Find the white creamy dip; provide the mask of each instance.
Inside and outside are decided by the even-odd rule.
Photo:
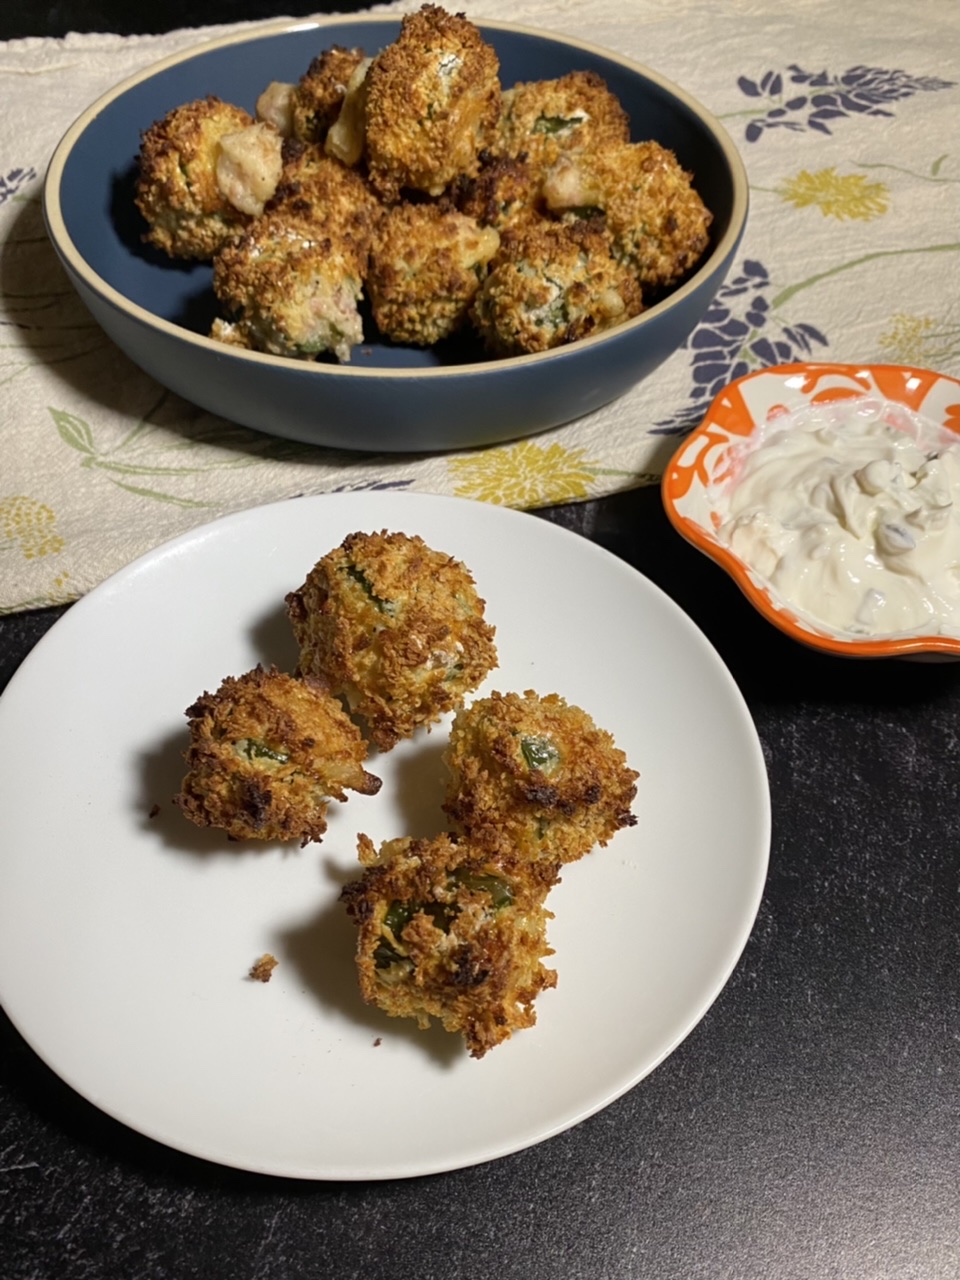
[[[834,634],[863,638],[908,634],[960,634],[960,443],[958,437],[900,405],[865,397],[804,408],[770,420],[753,439],[729,453],[734,475],[722,487],[718,538],[764,579],[787,607],[804,613]]]

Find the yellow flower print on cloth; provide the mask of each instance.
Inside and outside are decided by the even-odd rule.
[[[24,559],[32,560],[60,552],[65,546],[64,540],[56,533],[54,512],[44,503],[32,498],[18,495],[0,498],[0,552],[18,548]]]
[[[940,323],[932,317],[900,312],[892,314],[887,328],[880,337],[879,344],[886,358],[892,362],[909,365],[934,367],[957,354],[960,349],[960,325]]]
[[[860,174],[838,174],[833,166],[813,172],[802,170],[794,176],[783,181],[775,190],[782,200],[798,208],[817,207],[825,217],[831,217],[841,220],[856,220],[869,221],[880,217],[889,210],[888,189],[884,183],[870,180]]]
[[[518,508],[530,508],[583,499],[590,497],[590,484],[600,474],[632,474],[609,471],[585,461],[583,449],[566,448],[558,443],[544,444],[523,441],[510,446],[494,448],[479,454],[452,458],[448,464],[455,486],[455,495]]]

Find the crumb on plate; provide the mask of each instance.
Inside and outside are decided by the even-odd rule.
[[[248,975],[250,979],[264,983],[269,982],[273,972],[279,962],[271,953],[264,953],[251,967]]]

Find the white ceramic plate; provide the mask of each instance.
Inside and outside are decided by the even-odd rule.
[[[123,570],[74,606],[30,654],[0,700],[0,1000],[22,1035],[64,1080],[105,1112],[174,1148],[239,1168],[307,1178],[373,1179],[441,1172],[502,1156],[565,1130],[622,1094],[660,1063],[698,1022],[724,985],[749,935],[765,880],[770,828],[766,775],[755,730],[735,683],[709,643],[672,601],[626,564],[586,540],[529,515],[454,499],[379,493],[302,498],[225,518],[175,540]],[[338,901],[339,888],[354,875],[356,832],[380,839],[441,830],[443,724],[370,763],[385,783],[378,797],[353,797],[333,813],[324,842],[304,848],[238,844],[187,823],[170,802],[182,775],[183,710],[201,692],[263,660],[291,670],[296,658],[282,602],[319,557],[354,529],[414,532],[469,565],[496,629],[501,662],[484,689],[556,691],[591,712],[641,772],[636,825],[566,871],[551,900],[558,987],[538,1000],[538,1023],[478,1061],[468,1058],[460,1038],[388,1019],[359,1001],[352,962],[353,930]],[[268,985],[247,978],[250,963],[267,950],[281,961]]]

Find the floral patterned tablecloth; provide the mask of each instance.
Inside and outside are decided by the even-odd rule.
[[[710,309],[687,343],[652,376],[617,402],[577,422],[521,442],[436,457],[348,454],[279,441],[217,419],[165,391],[122,356],[98,329],[67,283],[44,233],[40,203],[44,168],[61,134],[89,103],[120,80],[162,57],[234,28],[204,28],[149,38],[75,34],[61,41],[30,39],[0,44],[0,222],[3,340],[0,354],[0,613],[74,600],[124,564],[178,533],[230,511],[297,494],[387,488],[452,494],[525,508],[586,499],[657,481],[672,451],[726,381],[759,366],[805,358],[919,364],[960,377],[960,5],[939,0],[885,0],[842,6],[826,0],[544,0],[481,0],[468,16],[524,23],[610,47],[681,83],[724,122],[746,163],[751,189],[751,216],[738,259]],[[390,12],[414,10],[420,0],[401,0]]]

